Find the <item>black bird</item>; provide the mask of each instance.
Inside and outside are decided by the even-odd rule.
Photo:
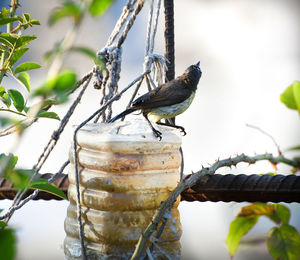
[[[170,127],[179,128],[185,135],[186,133],[183,127],[175,125],[171,125],[160,122],[161,119],[167,119],[172,118],[184,112],[190,105],[193,101],[199,80],[202,74],[200,67],[200,60],[197,64],[189,66],[182,75],[173,80],[161,85],[136,99],[132,104],[132,106],[110,120],[108,123],[113,122],[135,111],[140,110],[152,129],[155,136],[161,140],[161,132],[154,128],[148,118],[148,114],[154,117],[154,122],[161,125],[166,125]]]

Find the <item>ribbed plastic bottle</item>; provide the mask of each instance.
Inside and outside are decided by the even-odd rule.
[[[162,141],[155,138],[148,124],[142,120],[133,120],[133,122],[119,122],[112,124],[91,124],[84,127],[77,134],[81,204],[82,219],[86,252],[88,259],[130,259],[136,244],[141,234],[151,221],[156,209],[158,208],[162,201],[166,200],[179,181],[179,169],[181,162],[179,150],[181,143],[181,138],[177,131],[163,126],[158,129],[162,132]],[[64,250],[66,259],[73,260],[82,259],[76,208],[76,195],[74,157],[73,146],[70,150],[71,165],[69,171],[69,179],[70,183],[68,193],[70,203],[65,221],[65,227],[66,237],[64,241]],[[153,247],[152,255],[154,259],[167,259],[166,255],[172,259],[180,259],[181,252],[180,239],[182,233],[179,213],[177,207],[179,203],[179,198],[171,211],[167,224],[156,246]]]

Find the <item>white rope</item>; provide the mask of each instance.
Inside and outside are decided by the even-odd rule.
[[[152,54],[154,47],[154,42],[157,30],[158,21],[159,17],[161,2],[161,0],[158,0],[155,14],[154,27],[151,39],[150,47],[150,51]]]
[[[154,47],[155,38],[157,30],[158,23],[161,4],[161,0],[158,0],[156,6],[155,15],[153,19],[154,0],[151,0],[148,21],[147,29],[146,44],[146,49],[143,67],[144,67],[144,71],[153,71],[154,74],[156,70],[156,76],[157,74],[156,80],[157,80],[159,86],[163,83],[163,74],[166,69],[167,71],[167,62],[166,58],[162,55],[153,53]],[[151,65],[155,64],[155,66]]]
[[[147,31],[146,42],[146,50],[145,55],[147,56],[149,53],[151,48],[150,43],[151,45],[151,30],[152,26],[153,10],[153,4],[154,0],[151,0],[150,3],[150,5],[148,17]]]
[[[126,5],[123,9],[123,11],[112,32],[106,44],[106,46],[108,46],[112,45],[112,44],[116,38],[120,33],[123,26],[127,21],[129,17],[130,13],[132,13],[134,9],[133,8],[133,7],[137,1],[138,0],[131,1],[133,0],[129,0]]]

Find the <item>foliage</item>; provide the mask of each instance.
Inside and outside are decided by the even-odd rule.
[[[264,216],[268,218],[277,225],[268,232],[267,239],[267,247],[273,259],[292,260],[300,259],[300,236],[297,230],[293,226],[289,225],[290,211],[287,207],[281,204],[261,203],[254,203],[242,208],[235,219],[231,222],[226,242],[230,256],[233,257],[240,243],[241,238],[251,230],[255,225],[260,217]],[[296,110],[300,113],[300,81],[295,81],[281,94],[280,99],[288,108]],[[300,150],[300,146],[296,146],[289,149],[290,150]],[[296,168],[290,172],[292,173],[296,172]],[[297,157],[293,160],[300,160]]]
[[[73,70],[69,69],[62,69],[60,65],[66,54],[72,51],[79,52],[92,59],[96,65],[103,69],[105,63],[96,54],[96,52],[87,47],[78,47],[72,46],[73,43],[71,34],[67,34],[63,40],[56,44],[53,50],[46,53],[47,62],[50,67],[48,76],[43,83],[39,87],[32,90],[30,72],[32,70],[41,68],[41,65],[32,61],[24,61],[23,56],[29,49],[30,43],[36,39],[36,35],[28,34],[24,34],[26,30],[33,26],[41,25],[39,21],[31,18],[31,14],[16,15],[16,10],[19,6],[19,0],[11,0],[10,9],[3,8],[0,13],[0,27],[6,28],[6,32],[0,32],[0,127],[5,129],[0,131],[0,137],[15,132],[21,136],[24,130],[38,119],[41,118],[60,120],[59,116],[53,111],[49,111],[51,107],[66,102],[76,86],[77,76]],[[0,176],[9,180],[17,190],[37,189],[54,194],[67,200],[67,198],[64,193],[53,184],[49,184],[45,179],[34,178],[35,169],[21,169],[15,168],[19,157],[12,154],[6,155],[2,153],[0,156]],[[68,0],[52,11],[49,18],[49,25],[53,25],[58,24],[61,19],[70,18],[73,22],[72,30],[76,32],[84,17],[88,12],[93,16],[98,16],[104,13],[113,1],[94,0],[92,1],[88,0],[82,1]],[[0,220],[0,246],[1,258],[9,260],[15,258],[15,237],[14,230],[4,222]],[[21,85],[22,89],[16,87],[9,89],[3,85],[2,81],[5,76],[12,78],[17,83]]]
[[[14,230],[7,225],[4,221],[0,221],[0,247],[1,257],[2,259],[11,260],[15,259],[15,251],[16,239],[15,237]],[[2,211],[0,208],[0,212]]]
[[[299,259],[300,255],[300,238],[299,234],[295,228],[288,224],[290,217],[290,212],[288,208],[282,204],[260,203],[254,203],[242,208],[235,219],[231,222],[228,236],[226,241],[231,258],[235,253],[242,237],[250,231],[258,221],[259,217],[265,216],[275,223],[277,226],[272,228],[269,232],[267,238],[267,245],[270,253],[274,259],[283,259],[290,260]]]
[[[281,102],[285,104],[288,108],[292,109],[297,110],[300,115],[300,82],[298,81],[296,81],[288,87],[281,95],[280,98]]]

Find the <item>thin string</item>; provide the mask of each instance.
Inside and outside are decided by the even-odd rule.
[[[161,2],[161,0],[158,0],[156,8],[154,23],[154,27],[151,39],[150,50],[151,53],[153,53],[154,47],[155,36],[156,36],[158,22],[160,10]]]
[[[113,30],[106,44],[106,46],[111,46],[114,41],[116,38],[120,33],[122,28],[127,21],[130,14],[134,10],[133,7],[136,4],[137,0],[131,1],[133,0],[129,0],[126,5],[123,9],[122,13]]]
[[[153,17],[153,4],[154,0],[151,0],[150,3],[150,5],[148,17],[147,31],[146,42],[146,50],[145,55],[147,56],[149,54],[151,47],[151,32]]]

